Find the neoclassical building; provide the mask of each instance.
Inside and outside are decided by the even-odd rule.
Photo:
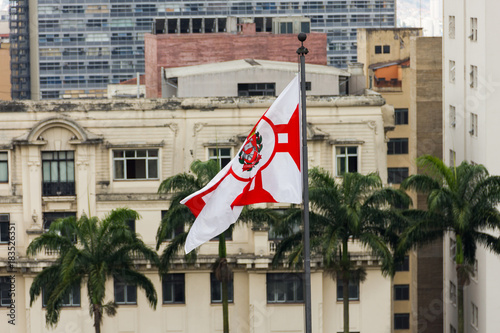
[[[51,222],[60,217],[85,214],[102,217],[113,208],[128,207],[137,211],[141,216],[132,227],[149,246],[155,247],[155,235],[163,213],[169,207],[169,196],[156,194],[160,182],[168,177],[187,170],[194,159],[206,160],[218,155],[228,159],[233,157],[254,124],[275,99],[270,97],[146,99],[142,100],[21,101],[0,103],[0,302],[0,332],[93,332],[85,286],[76,288],[68,295],[58,326],[52,329],[46,328],[42,296],[30,307],[29,289],[34,277],[56,257],[54,253],[42,253],[36,257],[26,257],[27,244],[47,229]],[[156,268],[147,262],[137,261],[137,267],[155,283],[159,301],[156,311],[150,308],[142,291],[109,279],[106,300],[119,303],[117,316],[104,318],[103,332],[222,332],[222,311],[219,285],[210,272],[217,253],[217,240],[200,246],[196,264],[187,264],[181,254],[172,266],[171,274],[161,280]],[[273,270],[270,264],[278,239],[266,228],[237,225],[228,243],[229,260],[234,273],[229,310],[231,333],[304,332],[301,278],[284,266]],[[387,180],[386,132],[394,126],[393,111],[378,94],[371,93],[359,96],[308,97],[308,129],[309,162],[311,166],[321,166],[334,174],[343,169],[365,173],[377,171]],[[378,260],[354,243],[352,259],[367,269],[366,282],[353,286],[351,304],[351,330],[359,332],[389,333],[392,326],[391,306],[392,292],[391,280],[382,276]],[[312,308],[314,333],[342,331],[342,303],[339,298],[337,282],[322,270],[320,259],[314,259],[312,265]],[[9,295],[11,289],[15,293],[12,304]]]

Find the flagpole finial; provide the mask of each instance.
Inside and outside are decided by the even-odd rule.
[[[303,43],[307,38],[307,34],[302,32],[298,34],[298,39],[301,43],[301,46],[296,50],[297,54],[301,55],[305,55],[308,53],[308,49],[304,47]]]

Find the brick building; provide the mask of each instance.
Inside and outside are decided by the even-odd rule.
[[[225,33],[197,34],[145,34],[146,98],[153,98],[161,97],[161,80],[160,76],[161,68],[179,67],[242,59],[248,58],[289,62],[297,62],[296,50],[300,45],[296,34],[274,34],[266,32],[256,32],[254,23],[248,23],[243,26],[239,34]],[[306,61],[311,64],[327,65],[327,35],[323,33],[309,33],[305,44],[309,51]]]

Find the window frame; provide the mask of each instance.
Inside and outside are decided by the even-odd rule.
[[[383,54],[390,54],[390,45],[383,45]]]
[[[240,97],[267,96],[276,96],[276,82],[259,82],[257,83],[237,83],[237,96]],[[264,85],[263,88],[259,86]]]
[[[349,302],[354,301],[360,301],[360,281],[357,279],[351,279],[349,282]],[[336,280],[337,293],[336,298],[337,302],[342,302],[343,300],[343,280],[338,278]],[[352,296],[352,295],[356,295],[357,296]]]
[[[472,88],[473,89],[478,87],[478,67],[475,65],[470,65],[470,88]]]
[[[407,155],[409,152],[409,139],[407,138],[390,138],[388,142],[387,143],[387,155]]]
[[[410,288],[409,284],[395,284],[394,287],[394,300],[397,301],[406,301],[410,300]]]
[[[1,213],[0,216],[0,244],[9,244],[10,236],[9,228],[10,226],[10,214],[8,213]]]
[[[407,108],[396,108],[394,112],[395,118],[395,125],[408,125],[409,123],[409,109]]]
[[[75,155],[75,150],[60,150],[58,151],[41,151],[42,171],[42,196],[74,196],[76,193],[76,180]],[[65,174],[66,181],[61,179],[63,174]],[[57,181],[52,180],[53,176],[57,176]],[[63,152],[64,154],[65,158],[61,157]],[[52,157],[49,159],[48,157],[50,153]],[[57,167],[56,171],[52,170]],[[46,178],[48,175],[48,181]]]
[[[118,148],[111,150],[112,165],[113,181],[141,181],[160,180],[160,149],[156,148],[146,148],[126,149],[122,149]],[[145,177],[142,178],[135,176],[135,178],[131,177],[129,179],[127,169],[128,165],[127,161],[144,161],[144,173]],[[149,176],[150,170],[150,160],[153,166],[156,161],[156,176]],[[122,162],[122,168],[121,172],[123,173],[122,177],[117,176],[117,162]],[[145,152],[145,156],[137,156],[139,152],[143,151]],[[134,152],[134,156],[127,156],[127,152]],[[156,151],[156,156],[149,156],[150,152],[153,152]],[[134,173],[137,174],[137,165],[134,165]],[[122,156],[116,156],[118,152],[122,152]]]
[[[185,273],[169,273],[162,276],[162,304],[186,304],[185,289]],[[166,299],[168,295],[167,290],[170,289],[170,293],[173,299]],[[180,290],[177,288],[181,288],[180,297],[182,299],[176,299],[178,295],[177,292]]]
[[[475,328],[477,329],[478,327],[479,322],[478,321],[478,306],[473,302],[471,302],[471,325]]]
[[[303,281],[301,273],[266,273],[266,298],[268,304],[300,304],[304,303]],[[272,295],[272,299],[269,297]]]
[[[394,316],[394,330],[406,330],[410,328],[410,314],[408,313],[395,313]],[[403,319],[403,323],[402,321]]]
[[[403,180],[407,178],[409,175],[409,168],[407,167],[400,167],[390,168],[390,167],[386,170],[388,170],[388,174],[387,183],[390,184],[401,184]]]
[[[222,282],[218,281],[215,276],[215,275],[212,271],[210,274],[210,294],[211,304],[222,304]],[[234,303],[234,275],[233,273],[231,279],[228,283],[228,303]],[[214,299],[214,293],[218,293],[219,299]],[[218,288],[218,290],[214,290],[214,288]]]
[[[455,284],[451,281],[449,281],[449,298],[452,305],[455,306],[457,305],[457,288]]]
[[[176,228],[168,238],[166,238],[167,241],[171,241],[176,237],[181,234],[185,232],[184,225],[183,225],[180,227]],[[165,214],[167,214],[168,210],[161,210],[161,220],[163,220]]]
[[[0,178],[0,184],[5,184],[9,183],[9,162],[8,164],[9,158],[9,152],[7,151],[0,151],[0,165],[3,169],[3,165],[5,165],[5,171],[6,175],[5,176],[5,181],[4,179]],[[0,175],[1,177],[1,173]]]
[[[402,263],[396,266],[395,269],[396,272],[402,272],[409,271],[410,265],[410,259],[408,255],[405,255]]]
[[[469,37],[472,42],[477,42],[478,38],[478,22],[477,17],[470,17],[470,35]]]
[[[448,20],[449,18],[448,35],[449,39],[455,39],[456,30],[456,26],[455,17],[454,15],[449,15]]]
[[[453,60],[449,60],[449,82],[451,83],[455,83],[456,79],[456,62]]]
[[[137,285],[131,284],[126,282],[118,277],[114,276],[114,284],[113,288],[114,294],[114,300],[116,304],[121,305],[137,305]],[[121,291],[123,291],[123,301],[117,301],[117,294]],[[133,296],[130,297],[134,299],[133,300],[129,300],[129,291],[130,291],[134,289]]]
[[[359,146],[357,145],[339,145],[335,146],[335,172],[337,177],[342,177],[344,173],[353,172],[359,172]],[[350,167],[349,166],[349,157],[356,157],[356,171],[349,171]],[[338,160],[344,158],[345,158],[344,166],[344,170],[345,170],[342,174],[340,169],[339,168],[342,163]],[[356,153],[349,153],[349,148],[354,148],[356,149]],[[345,149],[345,153],[343,155],[341,152],[342,147],[343,148]],[[340,148],[340,152],[339,154],[339,150]]]
[[[63,298],[63,302],[61,304],[62,307],[81,307],[81,285],[79,284],[74,284],[66,296],[68,297],[69,302],[65,303]],[[45,288],[42,288],[42,307],[46,308],[47,300],[47,293],[45,292]],[[77,293],[79,302],[78,303],[74,303],[75,296],[75,293]]]
[[[382,45],[375,45],[375,46],[374,50],[375,54],[382,54]]]
[[[224,146],[210,146],[208,147],[207,148],[207,160],[215,160],[218,164],[221,171],[226,165],[230,163],[233,158],[233,151],[232,147]],[[229,153],[227,154],[220,152],[223,150],[229,150]]]
[[[449,117],[450,127],[456,127],[456,107],[453,105],[449,105]]]
[[[478,137],[478,115],[475,113],[471,113],[470,116],[471,123],[470,128],[470,132],[471,136],[476,137]]]
[[[8,276],[0,276],[0,308],[5,307],[10,307],[12,303],[12,299],[11,284],[12,282],[10,277]],[[3,303],[5,302],[3,301],[8,299],[10,301],[7,303]]]

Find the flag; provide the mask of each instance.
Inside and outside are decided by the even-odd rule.
[[[302,203],[301,164],[301,147],[299,104],[299,79],[297,75],[289,84],[253,128],[235,157],[202,189],[183,199],[181,203],[186,205],[197,218],[188,233],[185,245],[186,253],[225,231],[232,224],[238,219],[244,205],[267,202],[276,203]]]

